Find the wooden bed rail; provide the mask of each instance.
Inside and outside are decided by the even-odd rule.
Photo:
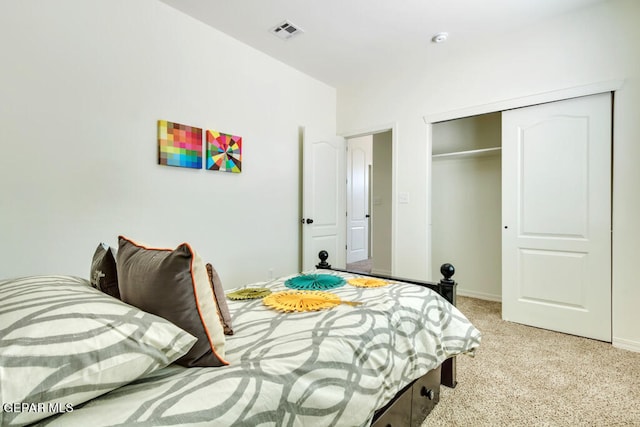
[[[422,281],[368,273],[347,270],[343,269],[333,268],[327,261],[329,255],[326,250],[321,250],[318,255],[320,261],[316,266],[316,268],[364,275],[377,278],[400,281],[430,288],[438,293],[454,306],[456,305],[456,288],[457,284],[452,278],[455,272],[454,266],[448,263],[442,264],[440,271],[443,277],[438,283],[426,281]],[[442,362],[441,379],[441,384],[451,388],[455,387],[457,383],[456,376],[456,361],[454,356]]]

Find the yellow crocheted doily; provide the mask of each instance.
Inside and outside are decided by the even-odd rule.
[[[354,286],[361,287],[370,287],[368,288],[377,287],[387,286],[390,283],[386,281],[381,279],[362,277],[364,278],[352,278],[347,280],[348,283]]]
[[[263,303],[268,306],[277,310],[285,312],[296,312],[315,311],[333,307],[338,305],[342,302],[338,296],[330,292],[316,291],[283,291],[279,292],[275,292],[267,296],[263,299]]]

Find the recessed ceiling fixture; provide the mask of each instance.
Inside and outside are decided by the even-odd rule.
[[[439,32],[432,37],[431,41],[434,43],[442,43],[446,41],[449,35],[447,32]]]
[[[289,39],[296,35],[298,35],[304,32],[303,30],[289,21],[285,20],[285,21],[274,27],[270,31],[271,33],[284,40]]]

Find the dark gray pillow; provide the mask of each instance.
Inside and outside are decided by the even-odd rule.
[[[197,341],[187,354],[179,359],[176,363],[189,367],[200,366],[220,366],[229,364],[224,360],[225,337],[222,324],[218,316],[216,299],[202,258],[186,242],[173,249],[151,248],[120,236],[117,257],[119,289],[122,301],[149,313],[165,318],[197,338]]]
[[[116,261],[111,247],[101,242],[96,249],[93,256],[90,273],[90,282],[92,286],[113,297],[120,299],[117,272]]]

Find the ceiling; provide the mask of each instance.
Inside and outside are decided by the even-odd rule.
[[[584,8],[606,0],[160,0],[165,3],[195,18],[268,55],[336,88],[352,84],[360,79],[364,70],[381,70],[402,66],[427,55],[430,49],[446,49],[472,41],[505,36],[519,28]],[[287,20],[304,31],[286,41],[271,34],[269,30]],[[433,35],[439,32],[449,32],[448,42],[437,44],[431,42]]]

